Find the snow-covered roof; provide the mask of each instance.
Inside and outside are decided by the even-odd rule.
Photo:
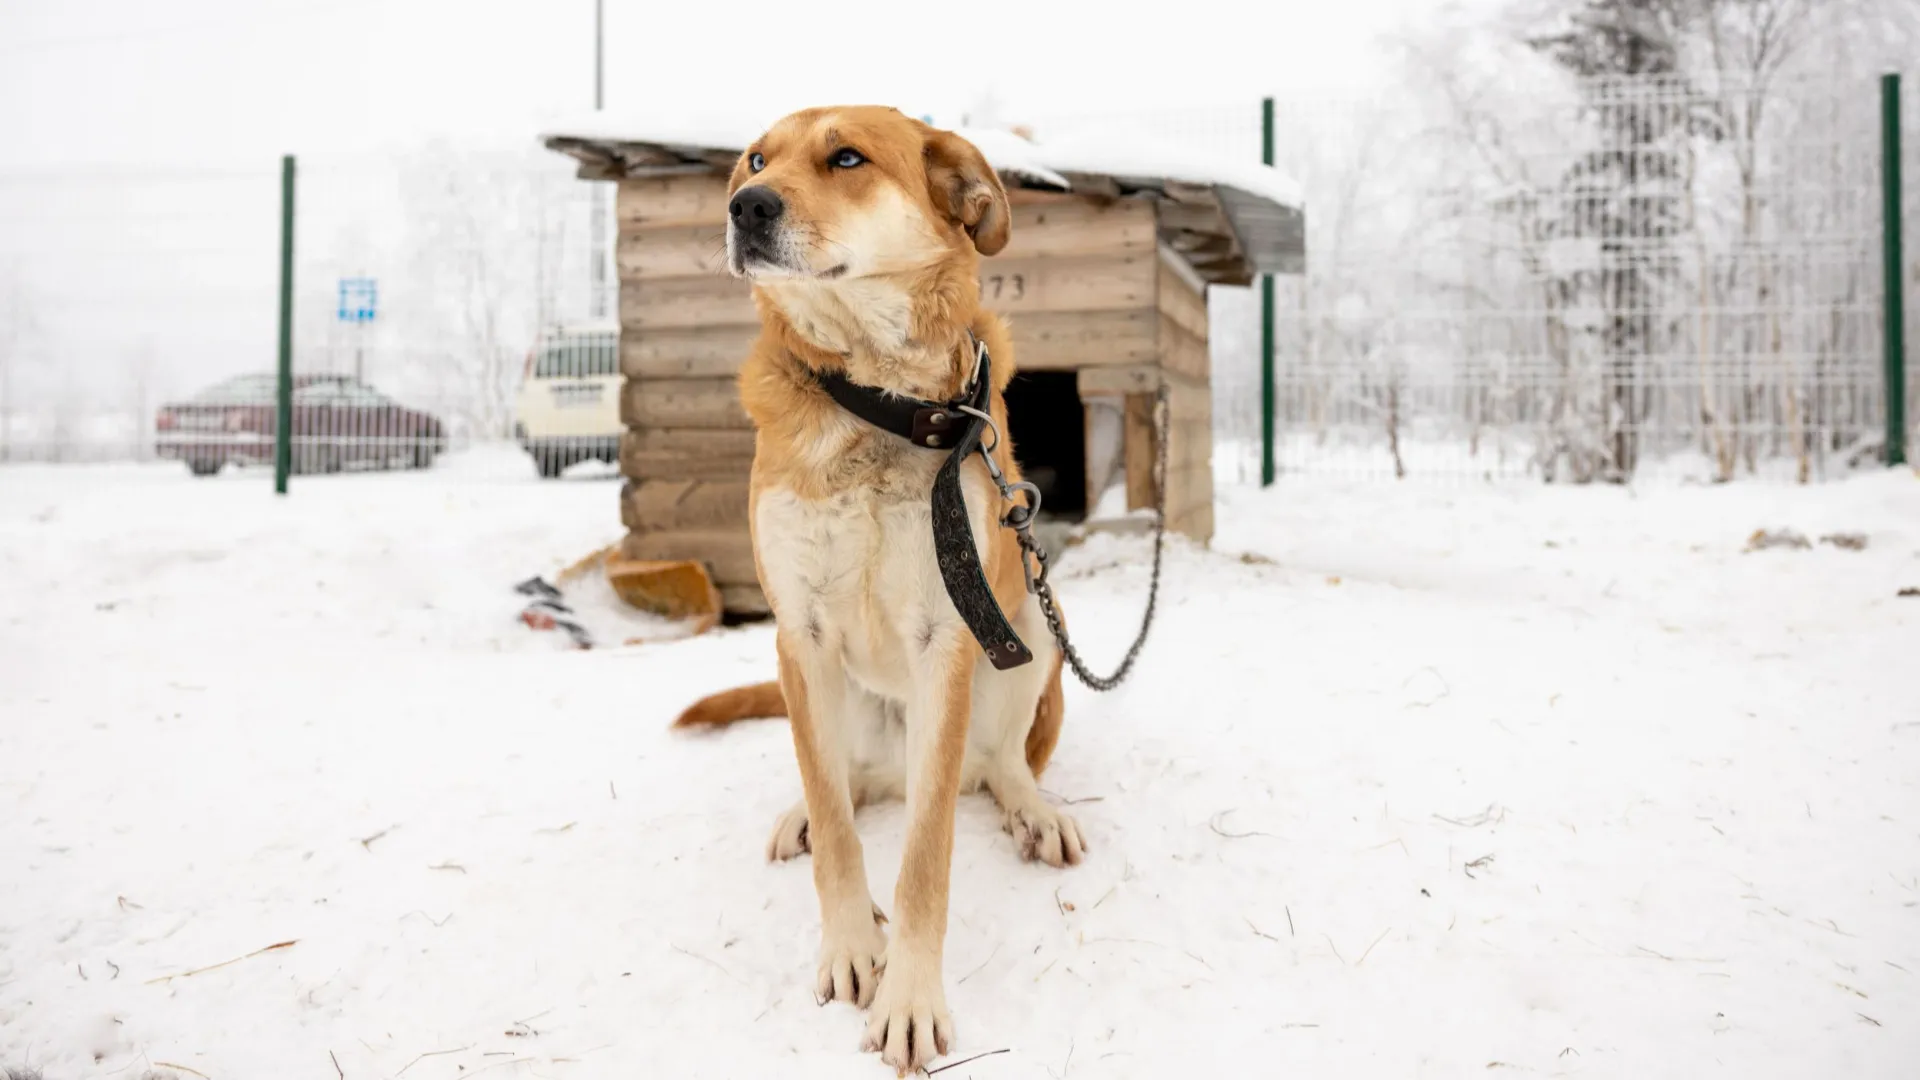
[[[1031,140],[1006,129],[961,129],[957,132],[978,147],[1010,186],[1109,195],[1142,195],[1180,203],[1180,213],[1163,216],[1162,238],[1208,281],[1242,283],[1253,273],[1299,273],[1304,267],[1304,208],[1300,185],[1277,169],[1174,145],[1128,128],[1110,126],[1069,131],[1055,137]],[[599,113],[551,129],[543,136],[546,146],[579,159],[583,178],[602,179],[731,169],[740,152],[760,134],[759,125],[722,120],[679,118],[636,124]]]

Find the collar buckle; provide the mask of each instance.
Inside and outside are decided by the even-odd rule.
[[[955,430],[967,416],[957,408],[946,405],[917,408],[913,414],[911,428],[907,438],[915,445],[926,448],[939,449],[949,447],[956,438]]]

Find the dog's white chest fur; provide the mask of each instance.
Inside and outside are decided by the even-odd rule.
[[[765,589],[782,627],[798,632],[807,646],[838,654],[855,681],[876,695],[895,701],[908,698],[922,655],[937,654],[959,636],[971,636],[948,596],[936,562],[929,501],[933,477],[944,455],[910,451],[902,456],[885,490],[861,485],[820,500],[803,499],[786,487],[761,491],[756,508],[755,537]],[[994,493],[982,470],[971,463],[962,474],[976,550],[985,551]]]

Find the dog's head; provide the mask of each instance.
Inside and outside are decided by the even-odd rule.
[[[729,266],[733,274],[757,280],[859,278],[913,271],[972,250],[990,256],[1006,246],[1011,221],[1006,194],[994,170],[971,142],[881,106],[807,109],[783,118],[744,151],[731,176],[727,242]]]

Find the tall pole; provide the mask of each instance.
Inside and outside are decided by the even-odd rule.
[[[604,184],[595,184],[592,189],[590,233],[590,255],[592,260],[590,275],[590,309],[595,320],[607,317],[607,269],[606,265],[607,227]],[[595,0],[594,75],[594,111],[599,113],[604,107],[604,0]]]
[[[1885,413],[1885,460],[1889,466],[1905,463],[1905,409],[1903,257],[1902,252],[1902,192],[1901,173],[1900,80],[1897,74],[1884,74],[1881,80],[1884,293]]]
[[[282,158],[281,183],[281,246],[280,257],[275,446],[275,491],[282,496],[287,493],[292,460],[292,347],[295,201],[295,156],[287,155]]]
[[[1261,316],[1262,320],[1261,367],[1262,441],[1261,482],[1262,487],[1273,485],[1276,475],[1275,434],[1276,387],[1275,378],[1275,292],[1272,274],[1261,276]],[[1262,102],[1262,162],[1269,167],[1274,164],[1275,123],[1273,97],[1265,97]]]

